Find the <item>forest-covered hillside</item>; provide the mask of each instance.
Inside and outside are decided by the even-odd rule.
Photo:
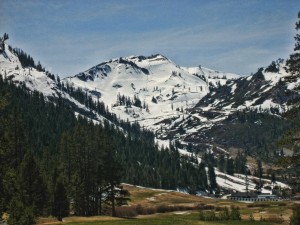
[[[0,76],[0,106],[0,156],[1,160],[0,171],[0,211],[10,213],[10,224],[18,224],[13,221],[29,220],[39,215],[54,215],[60,217],[72,213],[76,215],[98,215],[106,212],[109,208],[114,216],[114,205],[125,204],[127,192],[120,187],[120,182],[125,182],[147,186],[171,189],[181,188],[190,189],[204,189],[208,188],[204,164],[200,164],[195,160],[180,155],[174,147],[159,150],[154,141],[154,136],[151,132],[140,128],[138,124],[128,124],[121,129],[111,122],[95,123],[83,117],[75,115],[67,101],[62,98],[47,100],[42,94],[28,90],[25,85],[16,86],[11,81],[5,80]]]

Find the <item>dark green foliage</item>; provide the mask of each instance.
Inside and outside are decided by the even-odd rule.
[[[231,208],[230,219],[233,220],[241,220],[241,218],[240,211],[238,207],[232,206]]]
[[[152,102],[155,103],[157,103],[157,99],[153,96],[152,98]]]
[[[29,207],[23,204],[19,199],[15,198],[13,198],[10,203],[9,210],[10,213],[8,223],[10,225],[32,225],[36,223],[35,218],[33,211],[33,209],[30,205]]]
[[[36,64],[36,69],[41,72],[45,72],[45,67],[44,69],[39,61],[37,65]]]
[[[22,67],[31,67],[35,68],[36,66],[34,61],[33,58],[22,50],[18,48],[16,48],[15,47],[14,52],[18,57],[21,63]]]
[[[214,167],[210,165],[208,167],[208,173],[210,184],[210,186],[211,190],[215,190],[217,187],[216,177],[214,169]]]
[[[42,215],[45,204],[47,200],[47,186],[45,185],[37,164],[36,163],[31,152],[28,151],[25,156],[20,166],[19,181],[21,198],[26,206],[32,206],[34,211],[34,215]]]
[[[9,39],[9,35],[6,33],[5,32],[2,38],[0,37],[1,50],[5,50],[5,41]]]
[[[106,109],[103,103],[93,101],[90,95],[79,90],[73,90],[70,86],[62,84],[62,88],[68,89],[69,93],[81,102],[110,120],[96,125],[85,118],[81,117],[76,118],[69,102],[61,98],[51,98],[46,100],[42,94],[29,91],[22,83],[18,88],[0,76],[0,156],[1,160],[0,169],[0,193],[0,202],[2,210],[9,212],[9,204],[17,193],[25,208],[31,208],[34,216],[54,214],[59,218],[67,214],[58,215],[56,208],[60,208],[57,199],[58,194],[63,196],[65,205],[67,201],[65,197],[71,200],[71,210],[77,215],[100,215],[109,207],[115,216],[114,206],[126,204],[128,193],[119,186],[119,182],[124,182],[151,187],[174,189],[179,188],[193,190],[204,190],[207,186],[207,179],[204,165],[200,164],[192,157],[181,156],[176,148],[172,146],[160,150],[154,141],[154,134],[146,129],[142,129],[138,123],[131,124],[120,120]],[[66,191],[65,195],[62,187],[58,188],[58,181],[62,181]],[[116,125],[121,126],[123,130],[118,129]],[[2,179],[6,180],[4,185]]]
[[[220,212],[219,216],[220,220],[229,220],[230,218],[230,213],[228,208],[226,207],[224,207]]]
[[[65,188],[62,182],[60,180],[56,185],[55,191],[54,194],[53,213],[54,217],[55,215],[59,221],[62,221],[62,218],[65,217],[69,215],[69,202],[67,197],[67,193]]]
[[[296,41],[294,50],[295,52],[295,53],[290,55],[290,57],[287,61],[286,64],[287,66],[286,71],[292,74],[291,79],[294,80],[298,78],[299,78],[300,74],[300,35],[298,32],[295,37],[295,41]],[[300,11],[298,14],[298,20],[296,23],[296,30],[299,31],[300,27]]]
[[[227,174],[232,175],[234,174],[234,160],[232,158],[228,158],[227,161],[226,166],[227,164],[226,170]]]
[[[278,73],[279,71],[278,65],[275,61],[271,61],[273,62],[265,69],[265,72]]]
[[[241,220],[240,212],[238,207],[231,206],[231,211],[226,207],[221,207],[218,209],[219,213],[220,214],[216,214],[215,210],[206,211],[200,210],[199,215],[199,219],[202,221],[217,221],[236,220]]]
[[[21,49],[17,48],[15,48],[14,50],[13,48],[14,55],[15,53],[18,57],[23,68],[24,67],[30,67],[34,68],[38,71],[43,72],[45,72],[45,68],[42,66],[40,62],[39,62],[36,64],[33,58],[28,54]],[[48,73],[47,75],[52,73],[46,72]]]
[[[9,35],[6,33],[4,33],[3,37],[3,41],[5,41],[9,39]]]
[[[239,151],[234,161],[235,163],[235,172],[237,173],[246,174],[247,170],[246,166],[247,162],[246,156]]]
[[[278,142],[279,148],[286,148],[292,150],[294,150],[293,155],[289,156],[284,156],[284,154],[280,154],[280,158],[278,159],[277,163],[285,169],[282,171],[282,175],[285,175],[285,181],[291,185],[295,191],[300,191],[300,184],[299,180],[300,168],[300,155],[298,151],[300,144],[299,136],[300,130],[300,107],[295,107],[283,114],[287,121],[292,124],[290,129],[285,132],[285,133]],[[287,174],[290,176],[286,176]]]
[[[293,209],[293,213],[290,219],[290,225],[299,225],[300,223],[300,207],[296,205]]]
[[[218,160],[218,169],[221,170],[219,171],[224,173],[225,171],[225,164],[226,166],[225,162],[226,164],[225,157],[224,155],[220,155],[219,159]]]
[[[137,107],[142,108],[142,103],[138,96],[136,94],[134,97],[133,105]]]
[[[267,112],[261,112],[258,110],[246,110],[242,111],[238,111],[228,116],[228,118],[221,123],[206,131],[206,137],[214,137],[214,142],[226,148],[233,147],[244,149],[244,151],[241,151],[238,159],[245,162],[247,155],[260,157],[263,160],[270,162],[277,158],[273,153],[280,150],[277,142],[283,134],[285,132],[291,127],[291,123],[283,118],[272,115]],[[241,167],[242,163],[238,162],[235,166],[238,173],[244,173],[245,168]]]

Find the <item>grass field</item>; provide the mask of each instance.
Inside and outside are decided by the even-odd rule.
[[[280,224],[289,225],[289,219],[292,213],[291,207],[292,209],[293,202],[260,202],[259,204],[249,203],[235,202],[223,199],[217,199],[205,198],[171,191],[157,190],[134,187],[135,186],[124,185],[124,188],[128,190],[131,194],[131,200],[128,205],[134,208],[136,205],[141,205],[146,208],[153,208],[158,209],[162,206],[169,206],[174,208],[179,207],[194,207],[198,205],[207,206],[217,209],[221,207],[229,207],[233,205],[239,207],[242,219],[241,221],[215,221],[211,222],[199,220],[199,210],[185,210],[173,212],[157,213],[150,215],[138,215],[137,217],[129,219],[121,218],[114,218],[107,216],[85,217],[71,217],[65,218],[63,223],[57,221],[53,218],[41,218],[38,223],[43,225],[50,224],[87,225],[94,225],[98,224],[109,225],[206,225],[238,225],[242,224],[249,225],[273,225]],[[249,220],[251,213],[256,221],[251,221]]]
[[[78,218],[74,217],[62,224],[75,225],[101,225],[99,224],[108,225],[207,225],[241,225],[239,224],[246,225],[272,225],[275,223],[256,221],[244,221],[246,220],[238,221],[212,221],[214,222],[199,221],[198,213],[194,212],[193,213],[184,215],[177,215],[173,213],[169,213],[161,215],[162,214],[156,215],[143,217],[139,217],[134,219],[116,219],[104,217],[103,218],[99,217],[93,217],[88,219],[91,221],[83,221],[82,222],[83,218]],[[55,224],[53,223],[47,223],[50,224]]]

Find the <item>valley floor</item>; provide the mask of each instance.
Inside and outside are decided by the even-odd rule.
[[[193,212],[189,214],[188,213],[183,215],[181,214],[170,213],[162,214],[154,214],[156,215],[138,217],[133,219],[128,219],[104,217],[93,217],[89,218],[75,217],[66,218],[64,223],[55,222],[39,223],[42,224],[58,224],[79,225],[96,225],[100,224],[109,225],[207,225],[250,225],[254,224],[261,225],[268,225],[283,224],[283,223],[275,223],[264,221],[251,221],[247,219],[243,220],[235,221],[230,220],[228,221],[199,221],[199,213]],[[289,223],[284,223],[285,225]]]
[[[289,219],[292,213],[291,207],[297,202],[286,201],[276,202],[244,203],[220,199],[205,198],[172,191],[160,190],[144,188],[128,185],[124,185],[125,189],[129,190],[131,194],[129,205],[123,208],[133,208],[138,205],[141,205],[144,209],[149,208],[155,209],[154,214],[148,215],[139,215],[133,218],[115,218],[107,216],[83,217],[70,217],[64,218],[64,222],[59,222],[52,218],[40,218],[39,223],[41,225],[59,224],[80,225],[94,225],[98,224],[111,225],[195,225],[214,225],[233,225],[246,224],[250,225],[254,224],[261,225],[289,224]],[[177,211],[162,213],[157,213],[162,206],[169,206],[174,208],[179,207],[183,207],[198,206],[206,211],[210,208],[216,212],[217,216],[221,207],[239,206],[242,220],[236,221],[231,220],[225,221],[200,221],[199,216],[199,209]],[[252,214],[255,221],[250,221],[250,215]]]

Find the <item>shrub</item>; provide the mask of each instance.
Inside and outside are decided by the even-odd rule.
[[[160,213],[164,213],[168,212],[173,211],[171,206],[163,205],[159,205],[157,208],[157,212]]]
[[[9,214],[8,224],[13,225],[24,225],[35,224],[35,219],[32,207],[25,206],[21,201],[17,200],[17,198],[13,198],[10,203],[9,209],[10,215]]]
[[[219,216],[220,220],[229,220],[230,219],[230,215],[229,211],[227,207],[224,207],[220,213]]]
[[[205,219],[205,215],[203,211],[200,211],[199,214],[199,219],[202,221],[206,220]]]
[[[123,207],[117,207],[116,210],[116,216],[118,217],[122,217],[129,218],[136,217],[138,214],[136,210],[136,207],[130,206],[127,206]]]
[[[196,209],[201,210],[214,210],[215,208],[215,206],[211,205],[206,205],[202,203],[200,205],[199,203],[196,207]]]
[[[288,205],[284,202],[278,202],[277,205],[280,206],[285,206]]]
[[[143,215],[147,215],[154,214],[158,211],[155,210],[157,209],[153,207],[142,207],[140,208],[141,212],[140,214]]]
[[[215,221],[219,219],[216,217],[215,211],[207,211],[205,217],[205,221]]]
[[[224,207],[217,206],[216,208],[215,206],[215,211],[223,211],[226,210],[224,209],[228,207]]]
[[[272,223],[277,223],[281,224],[285,221],[280,217],[276,216],[270,216],[268,217],[263,219],[264,221]],[[298,222],[297,224],[299,224]]]
[[[248,204],[247,206],[248,208],[259,207],[266,207],[270,206],[266,203],[255,203],[251,204]]]
[[[199,219],[203,221],[210,221],[225,220],[229,220],[230,218],[230,216],[229,211],[227,207],[220,207],[220,213],[217,215],[216,216],[215,210],[208,211],[204,211],[200,210],[199,215]]]
[[[240,211],[239,212],[239,207],[237,207],[231,206],[231,211],[230,218],[233,220],[241,220]]]
[[[298,205],[293,208],[293,213],[290,219],[290,225],[299,225],[300,223],[300,206]]]
[[[139,203],[136,207],[136,210],[137,214],[142,215],[143,213],[143,208]]]

